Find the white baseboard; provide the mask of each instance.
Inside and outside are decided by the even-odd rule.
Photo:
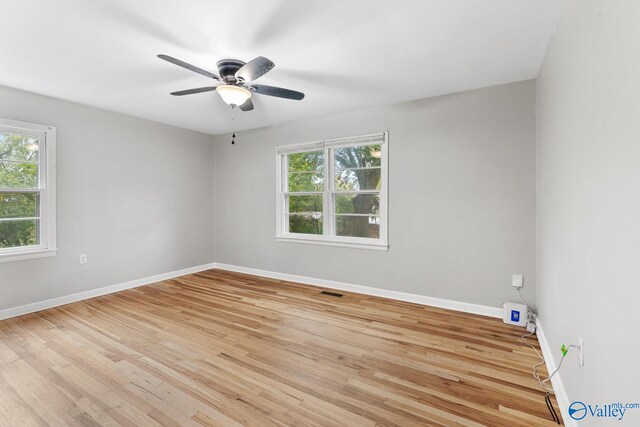
[[[220,263],[214,263],[215,267],[219,269],[288,281],[324,287],[351,292],[392,299],[463,312],[487,316],[497,318],[502,318],[502,308],[474,304],[438,298],[376,288],[365,286],[309,277],[276,272],[232,265]]]
[[[498,318],[502,318],[502,308],[492,307],[402,292],[394,291],[347,283],[257,269],[218,263],[211,263],[130,281],[123,283],[77,293],[45,300],[16,307],[0,310],[0,320],[22,315],[112,293],[153,283],[214,268],[300,283],[325,287],[334,289],[409,302],[446,309]]]
[[[567,426],[578,426],[574,419],[570,418],[568,414],[568,409],[570,402],[559,371],[551,380],[552,386],[555,393],[555,397],[558,402],[564,423]],[[551,347],[545,335],[539,317],[536,321],[536,332],[541,348],[547,370],[549,374],[555,371],[557,367]]]
[[[118,284],[68,295],[45,300],[16,307],[0,310],[0,320],[6,319],[43,310],[108,294],[134,288],[141,286],[190,274],[210,269],[215,268],[215,263],[211,263],[147,277]]]

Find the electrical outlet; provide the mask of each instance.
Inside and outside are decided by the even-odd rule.
[[[524,278],[523,275],[515,274],[513,274],[512,277],[512,286],[519,289],[519,288],[523,287]]]
[[[584,367],[584,343],[581,337],[578,337],[579,345],[579,362],[581,367]]]
[[[80,264],[85,264],[89,261],[88,260],[87,254],[81,254],[80,257]]]

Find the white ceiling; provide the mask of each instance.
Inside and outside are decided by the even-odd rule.
[[[0,84],[217,135],[232,129],[232,111],[214,92],[178,97],[169,96],[171,91],[211,85],[214,81],[155,58],[158,53],[168,54],[216,73],[217,59],[236,58],[247,61],[259,55],[272,59],[277,66],[257,83],[280,86],[306,92],[305,100],[293,101],[254,95],[255,111],[236,113],[236,129],[247,129],[310,117],[400,102],[533,78],[539,70],[559,12],[559,0],[253,0],[218,1],[214,0],[2,0],[0,7]]]

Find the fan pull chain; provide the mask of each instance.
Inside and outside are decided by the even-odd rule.
[[[232,107],[232,125],[233,131],[231,144],[234,145],[235,143],[236,134],[235,133],[235,121],[236,109]]]

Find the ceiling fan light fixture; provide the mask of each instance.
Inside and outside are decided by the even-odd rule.
[[[237,106],[239,110],[246,112],[254,110],[254,105],[251,99],[254,93],[263,96],[268,96],[292,100],[301,100],[305,97],[304,93],[284,88],[252,83],[272,69],[275,63],[267,58],[259,56],[246,63],[240,60],[228,59],[223,59],[217,62],[219,76],[196,66],[167,55],[159,54],[158,58],[190,71],[220,82],[220,86],[208,86],[171,92],[171,96],[181,96],[216,91],[225,103],[233,108]],[[245,82],[250,82],[251,86],[247,86]]]
[[[224,102],[231,106],[240,106],[244,104],[252,95],[250,91],[242,87],[234,85],[221,85],[216,87],[216,92],[220,95]]]

